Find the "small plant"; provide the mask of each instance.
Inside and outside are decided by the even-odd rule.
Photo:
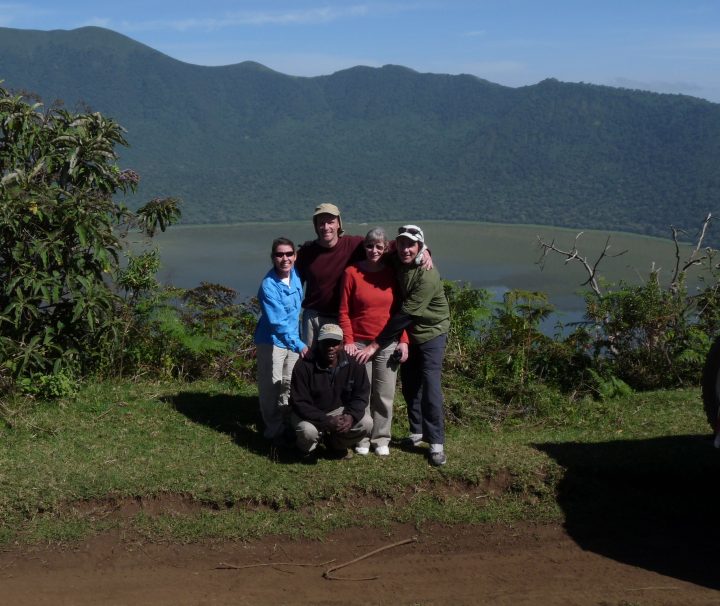
[[[124,291],[126,299],[130,305],[136,304],[141,297],[158,289],[160,285],[157,281],[156,275],[160,267],[160,258],[158,249],[152,249],[138,254],[126,253],[127,266],[119,270],[117,275],[116,284]]]
[[[65,398],[76,395],[78,388],[76,379],[66,371],[61,371],[54,374],[45,374],[37,373],[29,377],[22,377],[18,382],[18,387],[22,393],[33,396],[41,400],[53,400]]]
[[[589,369],[588,372],[593,382],[592,386],[595,393],[601,400],[607,400],[619,397],[630,396],[633,392],[632,388],[626,383],[620,379],[614,376],[603,378],[599,373],[592,369]]]

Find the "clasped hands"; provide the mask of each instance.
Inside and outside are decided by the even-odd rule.
[[[332,432],[341,433],[346,433],[353,427],[353,417],[347,413],[329,416],[327,420],[327,424]]]

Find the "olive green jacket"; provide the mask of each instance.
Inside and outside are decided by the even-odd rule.
[[[397,261],[395,265],[400,293],[402,298],[401,312],[411,316],[412,324],[409,330],[411,343],[423,343],[448,332],[450,324],[449,306],[438,270],[434,268],[430,270],[425,270],[420,266],[403,264]]]

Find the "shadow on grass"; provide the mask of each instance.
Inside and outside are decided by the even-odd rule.
[[[687,435],[644,440],[595,443],[555,443],[535,444],[536,448],[547,453],[566,469],[565,477],[559,484],[558,501],[565,513],[567,533],[583,548],[619,561],[714,589],[720,589],[720,451],[715,450],[708,436]]]
[[[272,448],[270,442],[262,436],[263,423],[259,411],[258,401],[256,397],[221,394],[212,394],[204,392],[189,392],[185,391],[165,398],[176,410],[194,422],[231,436],[237,445],[257,454],[269,457],[278,462],[289,463],[297,461],[298,457],[294,452]]]

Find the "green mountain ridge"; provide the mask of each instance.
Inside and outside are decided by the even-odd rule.
[[[185,222],[202,223],[304,219],[319,201],[335,201],[353,221],[446,219],[548,224],[668,235],[668,226],[695,227],[720,201],[720,105],[696,98],[547,80],[531,86],[508,88],[474,76],[419,73],[401,66],[355,67],[315,78],[288,76],[251,61],[216,68],[185,64],[111,30],[87,26],[76,30],[47,32],[0,28],[0,78],[7,89],[37,92],[48,104],[59,98],[71,109],[83,104],[117,119],[128,131],[129,149],[120,150],[122,167],[133,168],[143,176],[136,204],[158,194],[182,197]]]

